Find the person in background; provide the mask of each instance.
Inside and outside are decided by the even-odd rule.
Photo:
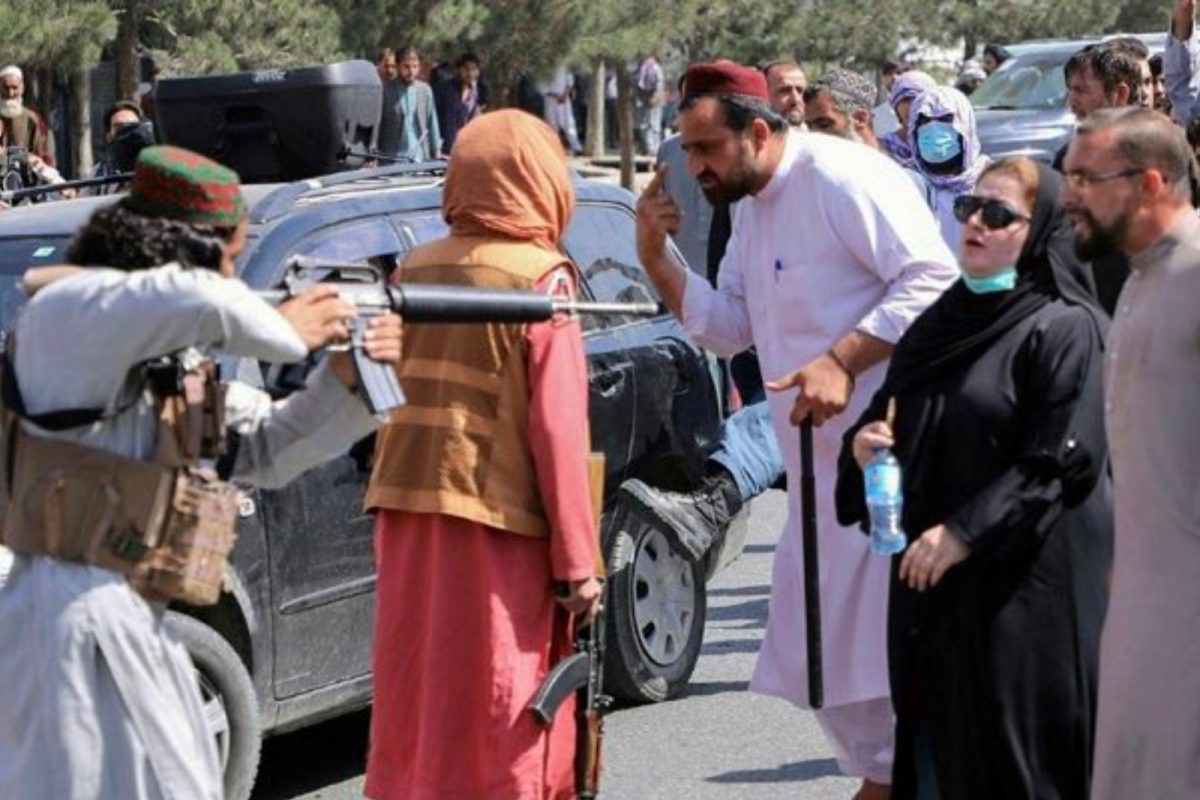
[[[662,132],[662,116],[665,99],[665,80],[663,70],[656,58],[652,55],[648,55],[639,63],[634,80],[635,108],[635,123],[640,151],[648,155],[657,154],[661,142]]]
[[[802,67],[792,59],[770,62],[763,66],[762,70],[767,80],[768,91],[772,108],[786,120],[790,126],[803,129],[805,122],[805,113],[804,94],[809,83]]]
[[[890,91],[889,105],[896,117],[899,127],[895,130],[887,133],[879,138],[881,148],[899,164],[904,167],[915,168],[913,143],[909,139],[909,113],[913,100],[924,91],[935,88],[937,84],[930,75],[917,70],[909,70],[898,76]]]
[[[988,74],[978,62],[973,60],[964,62],[956,78],[954,87],[968,97],[986,80]]]
[[[101,178],[132,172],[138,156],[143,149],[154,144],[154,133],[152,123],[145,119],[143,111],[135,100],[119,100],[105,112],[103,123],[105,134],[105,149],[103,158],[94,167],[92,177]],[[86,195],[104,195],[124,191],[127,186],[121,183],[111,183],[83,190]]]
[[[830,134],[865,144],[876,149],[880,147],[874,132],[873,110],[877,97],[875,84],[864,76],[851,70],[833,68],[822,74],[804,93],[804,108],[807,127],[812,132]]]
[[[377,139],[377,149],[382,155],[411,162],[429,161],[441,155],[441,137],[434,94],[429,84],[417,78],[421,67],[421,58],[415,48],[407,47],[398,54],[389,50],[384,53],[382,67],[389,78],[383,81],[381,114]]]
[[[463,54],[455,61],[455,75],[444,83],[442,93],[436,97],[438,121],[442,139],[442,150],[445,155],[450,153],[458,133],[466,124],[487,110],[490,103],[490,89],[481,72],[481,62],[474,53],[468,52]]]
[[[1155,53],[1149,58],[1148,63],[1153,81],[1153,109],[1170,117],[1173,116],[1171,103],[1167,92],[1163,72],[1163,53]]]
[[[50,130],[42,116],[24,104],[23,99],[25,88],[22,70],[14,64],[0,69],[0,149],[17,147],[36,157],[48,167],[55,167],[54,142]]]
[[[998,44],[992,43],[985,46],[982,58],[982,67],[989,76],[993,73],[1011,57],[1010,52],[1004,47]]]
[[[915,321],[898,343],[882,386],[844,438],[836,487],[838,518],[844,524],[868,524],[862,470],[878,448],[891,448],[902,468],[904,552],[892,558],[888,659],[897,723],[893,800],[929,798],[985,800],[1082,800],[1088,797],[1096,710],[1097,665],[1112,551],[1112,500],[1103,415],[1103,341],[1107,320],[1089,293],[1075,283],[1069,220],[1058,202],[1060,178],[1051,168],[1020,157],[991,164],[983,172],[973,193],[957,197],[962,220],[961,279]],[[894,423],[884,420],[894,401]]]
[[[949,246],[956,251],[962,242],[955,210],[955,198],[972,192],[983,169],[990,161],[983,153],[977,131],[974,110],[969,101],[961,92],[949,87],[935,87],[915,96],[908,112],[908,141],[914,144],[913,166],[933,192],[931,206],[943,236]]]

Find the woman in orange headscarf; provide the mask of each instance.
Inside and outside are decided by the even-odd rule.
[[[526,708],[548,671],[569,646],[567,614],[592,614],[601,592],[595,578],[597,539],[588,486],[587,374],[578,320],[564,317],[533,324],[408,325],[399,373],[408,401],[380,434],[366,506],[376,511],[377,599],[374,666],[375,695],[365,792],[372,800],[537,800],[572,797],[573,720],[568,702],[547,732]],[[447,174],[442,207],[452,234],[411,251],[401,270],[405,281],[574,293],[577,273],[558,246],[574,207],[574,192],[562,147],[548,126],[523,112],[508,110],[482,115],[459,132]],[[556,601],[555,583],[567,584],[569,596]]]

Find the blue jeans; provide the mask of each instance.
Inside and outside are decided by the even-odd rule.
[[[766,400],[742,408],[729,417],[723,425],[720,445],[709,458],[718,463],[733,476],[744,503],[770,488],[784,473],[785,468],[771,420]]]

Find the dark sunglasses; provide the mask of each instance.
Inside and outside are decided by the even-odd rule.
[[[956,219],[961,223],[966,223],[977,211],[981,211],[981,220],[984,226],[990,229],[997,230],[1005,228],[1019,220],[1029,221],[1030,217],[1020,213],[1004,202],[999,200],[972,195],[961,195],[955,198],[953,210]]]

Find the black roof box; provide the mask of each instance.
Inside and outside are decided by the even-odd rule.
[[[197,151],[235,169],[246,183],[300,180],[344,169],[340,156],[348,147],[363,152],[370,144],[380,115],[382,88],[375,66],[366,61],[358,60],[308,68],[259,70],[225,75],[162,79],[156,84],[154,105],[160,139],[166,142]]]

